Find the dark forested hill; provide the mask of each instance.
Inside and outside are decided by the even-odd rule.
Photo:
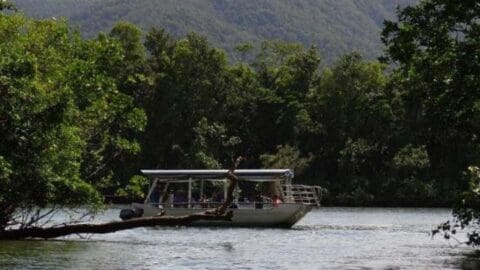
[[[231,52],[236,44],[247,42],[256,42],[267,39],[278,39],[291,42],[300,42],[308,46],[312,44],[317,45],[328,63],[340,55],[355,50],[359,51],[367,58],[375,58],[383,51],[379,36],[384,18],[393,19],[397,4],[403,6],[415,3],[416,0],[252,0],[235,1],[231,0],[134,0],[15,0],[16,5],[28,14],[38,18],[49,17],[66,17],[74,25],[78,26],[86,36],[93,36],[100,31],[108,31],[117,21],[124,20],[132,22],[145,29],[156,27],[164,28],[178,37],[190,32],[196,32],[208,37],[212,43]]]

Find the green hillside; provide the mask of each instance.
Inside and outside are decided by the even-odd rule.
[[[231,54],[235,45],[240,43],[251,42],[255,43],[267,39],[277,39],[293,42],[300,42],[308,46],[314,43],[320,49],[326,62],[330,63],[337,57],[353,50],[359,51],[367,58],[375,58],[383,51],[379,36],[384,18],[393,19],[397,4],[402,6],[413,4],[416,0],[265,0],[261,1],[253,0],[238,1],[228,0],[141,0],[137,1],[113,0],[15,0],[16,5],[27,14],[38,18],[51,17],[66,17],[72,24],[77,26],[87,37],[91,37],[100,31],[108,31],[117,21],[124,20],[132,22],[144,29],[155,27],[164,28],[176,36],[182,36],[189,32],[196,32],[206,36],[215,45],[223,48]]]

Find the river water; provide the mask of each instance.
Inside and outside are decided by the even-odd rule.
[[[0,268],[9,269],[440,269],[458,269],[462,268],[475,269],[479,265],[473,249],[460,245],[454,240],[446,241],[439,237],[432,238],[429,233],[434,226],[450,218],[450,209],[395,208],[320,208],[311,212],[300,222],[291,229],[195,228],[142,228],[105,235],[95,235],[88,239],[81,239],[77,236],[51,241],[16,241],[0,242]],[[105,221],[117,219],[119,209],[111,209],[98,217]]]

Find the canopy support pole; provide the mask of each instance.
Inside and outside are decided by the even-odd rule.
[[[234,197],[234,204],[237,205],[238,205],[239,201],[239,185],[237,181],[235,188]]]
[[[191,208],[192,206],[191,201],[192,203],[192,178],[190,177],[188,181],[188,208]]]
[[[227,183],[228,185],[228,181],[229,180],[225,179],[224,184],[224,200],[225,202],[227,195],[228,191],[228,187]]]
[[[169,186],[169,182],[165,182],[163,187],[161,195],[159,201],[159,205],[161,205],[164,201],[165,196]]]
[[[157,184],[158,180],[156,177],[149,189],[149,191],[145,200],[144,203],[147,204],[150,202],[150,197]]]

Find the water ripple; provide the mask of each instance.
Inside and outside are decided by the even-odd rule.
[[[88,239],[80,239],[73,237],[52,241],[9,241],[0,243],[0,268],[12,269],[194,269],[358,269],[456,269],[470,265],[479,265],[470,248],[462,246],[451,247],[456,244],[443,241],[440,237],[432,239],[428,234],[430,230],[449,216],[450,210],[429,209],[333,208],[321,208],[310,213],[297,225],[290,230],[276,229],[192,228],[181,227],[173,228],[138,229],[103,235],[95,235]],[[114,219],[118,214],[117,209],[103,213],[102,220]]]

